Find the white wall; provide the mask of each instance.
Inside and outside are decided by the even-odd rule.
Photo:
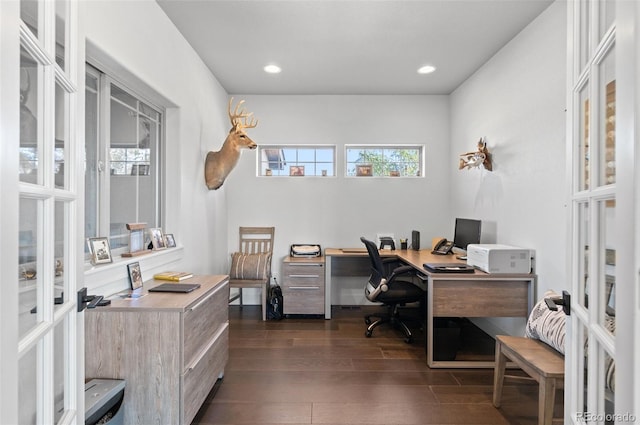
[[[154,0],[130,2],[102,1],[85,2],[83,18],[87,37],[87,57],[97,56],[121,73],[134,76],[159,93],[161,98],[172,106],[167,112],[166,130],[167,134],[166,155],[167,176],[166,180],[167,194],[165,216],[165,232],[174,234],[179,245],[184,245],[184,259],[169,266],[198,273],[226,273],[227,234],[225,190],[207,191],[204,180],[204,161],[207,151],[219,148],[228,131],[226,104],[228,95]],[[123,289],[127,286],[126,267],[114,266],[114,283],[109,289]],[[140,260],[144,279],[150,278],[154,270],[145,269],[145,262],[154,263],[138,256]],[[155,264],[156,268],[169,267],[163,264]]]
[[[374,238],[378,232],[393,232],[397,238],[410,238],[412,230],[420,230],[423,242],[441,234],[452,237],[453,228],[450,221],[448,176],[451,164],[442,160],[449,156],[449,96],[299,96],[237,95],[235,99],[246,99],[245,106],[260,121],[256,128],[248,130],[249,135],[257,144],[332,144],[337,146],[337,177],[256,177],[256,151],[244,151],[237,166],[225,183],[228,205],[229,252],[237,250],[238,226],[271,225],[276,226],[273,268],[279,278],[280,261],[288,252],[291,243],[319,243],[323,247],[363,247],[359,236]],[[386,143],[426,144],[426,177],[414,179],[376,178],[344,178],[344,144],[382,144]],[[354,289],[362,299],[363,281],[359,279]]]
[[[560,290],[570,288],[565,273],[566,214],[565,195],[565,145],[566,3],[557,2],[552,5],[473,75],[451,95],[451,161],[462,153],[474,150],[479,137],[485,137],[494,160],[494,171],[450,169],[452,215],[475,217],[483,219],[483,238],[490,242],[510,244],[535,250],[539,297],[548,289]],[[505,331],[519,333],[522,328],[522,321],[493,319],[492,324]]]

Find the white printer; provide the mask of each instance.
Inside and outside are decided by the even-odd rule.
[[[525,273],[530,273],[532,268],[531,263],[531,254],[530,250],[513,246],[498,244],[469,244],[467,247],[467,264],[477,268],[488,273],[512,273],[516,274]]]

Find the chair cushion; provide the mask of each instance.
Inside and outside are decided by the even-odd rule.
[[[239,252],[232,253],[232,261],[230,273],[230,279],[254,280],[259,280],[268,279],[270,274],[271,260],[271,253],[246,254]]]
[[[425,296],[423,290],[411,282],[399,280],[394,280],[389,286],[388,292],[380,292],[375,300],[384,303],[409,303],[418,301]]]
[[[547,344],[563,354],[565,353],[565,340],[566,330],[565,323],[566,317],[561,308],[556,311],[549,310],[543,298],[554,298],[559,296],[555,291],[547,291],[542,299],[538,301],[532,310],[527,321],[525,331],[525,337],[539,340]]]

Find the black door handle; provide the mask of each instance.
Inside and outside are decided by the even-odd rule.
[[[558,311],[558,306],[562,306],[563,311],[566,315],[570,315],[571,305],[571,297],[569,293],[564,289],[562,293],[562,298],[544,298],[545,302],[548,308],[553,311]]]

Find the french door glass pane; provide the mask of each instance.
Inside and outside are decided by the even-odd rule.
[[[31,198],[21,198],[19,210],[19,272],[20,276],[19,283],[19,337],[22,338],[42,320],[42,308],[38,308],[41,299],[42,283],[41,251],[40,246],[42,242],[40,233],[42,226],[42,202]]]
[[[578,335],[576,335],[576,340],[585,342],[576,344],[578,348],[576,363],[578,370],[583,372],[577,374],[578,380],[576,388],[580,389],[577,394],[577,406],[581,406],[583,408],[582,413],[577,414],[580,416],[589,411],[587,404],[588,374],[587,370],[588,360],[588,330],[586,326],[580,325],[578,329]]]
[[[37,0],[20,0],[20,15],[21,19],[29,28],[34,35],[38,38],[38,28],[39,8],[39,4]]]
[[[598,288],[603,288],[601,324],[605,326],[613,334],[613,330],[608,325],[615,314],[615,266],[616,244],[614,238],[616,229],[615,222],[615,200],[600,201],[600,226],[603,240],[600,245],[601,249],[599,257],[601,260],[600,268],[604,272],[600,274],[602,283]]]
[[[615,399],[614,395],[615,391],[615,364],[614,360],[605,350],[601,350],[601,355],[604,360],[603,364],[604,370],[602,371],[603,375],[603,379],[599,382],[602,382],[604,387],[599,397],[603,406],[600,410],[605,412],[604,424],[614,424]]]
[[[98,188],[99,169],[98,154],[98,81],[97,77],[87,72],[86,77],[85,102],[85,144],[84,148],[85,160],[85,235],[86,238],[98,237],[97,231],[98,225],[98,197],[99,193]],[[85,252],[89,248],[85,246]]]
[[[40,112],[40,103],[38,99],[40,66],[29,54],[25,49],[21,47],[20,74],[20,164],[19,175],[20,181],[37,184],[39,175],[39,165],[41,162],[39,156],[41,150],[39,149],[40,139],[39,123],[37,117],[42,115]]]
[[[579,251],[577,268],[578,266],[578,271],[577,276],[582,279],[583,283],[578,286],[580,292],[577,298],[581,306],[588,307],[589,270],[589,246],[590,242],[589,231],[589,209],[587,203],[582,203],[578,205],[578,215],[577,219],[578,227],[578,243]]]
[[[53,267],[55,276],[54,285],[54,297],[58,299],[53,303],[56,310],[62,306],[62,302],[68,300],[70,292],[66,287],[67,280],[64,274],[64,265],[67,263],[66,258],[66,243],[65,238],[68,233],[66,203],[62,201],[56,201],[55,206],[55,214],[54,218],[55,228],[54,262]]]
[[[38,378],[39,374],[41,370],[38,366],[38,356],[37,349],[38,345],[36,344],[20,358],[18,368],[18,400],[19,424],[33,424],[37,423]]]
[[[579,61],[580,69],[578,70],[578,74],[584,69],[589,59],[591,50],[589,33],[590,31],[590,16],[591,0],[584,0],[581,4],[579,15]]]
[[[600,0],[599,6],[600,8],[599,15],[600,15],[599,38],[601,39],[605,32],[611,27],[615,20],[615,14],[616,0]]]
[[[70,366],[66,360],[65,353],[65,347],[68,340],[68,319],[66,318],[56,325],[54,331],[54,354],[53,359],[54,367],[53,371],[54,401],[54,415],[55,423],[58,423],[65,410],[65,398],[69,398],[68,390],[65,385],[65,378]]]
[[[67,112],[68,98],[68,93],[56,82],[55,97],[55,137],[54,160],[54,179],[56,188],[66,188],[65,177],[65,159],[67,156],[67,147],[66,126],[68,114]]]
[[[55,20],[56,58],[56,62],[64,72],[65,68],[65,54],[67,42],[65,33],[66,27],[66,22],[67,4],[66,0],[56,0],[55,5]]]
[[[580,158],[579,165],[578,163],[579,169],[578,184],[579,190],[587,190],[590,186],[589,168],[590,148],[590,113],[589,90],[589,85],[587,82],[581,89],[579,93],[579,125],[578,158]]]
[[[600,160],[598,161],[599,169],[599,185],[615,184],[615,174],[616,170],[615,165],[615,116],[616,96],[615,73],[615,51],[613,47],[607,54],[599,66],[599,89],[600,93],[599,122],[600,125],[599,138]]]

